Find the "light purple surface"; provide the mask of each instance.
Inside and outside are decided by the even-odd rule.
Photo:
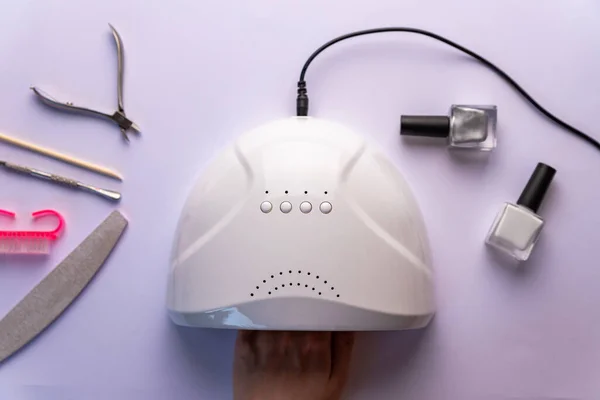
[[[0,42],[1,132],[32,140],[119,170],[126,176],[122,184],[0,144],[0,158],[62,174],[124,192],[120,207],[131,223],[116,252],[80,299],[34,343],[0,367],[0,399],[231,399],[231,364],[235,332],[180,329],[170,324],[165,311],[166,276],[172,237],[183,201],[195,176],[217,151],[239,134],[255,126],[294,113],[295,85],[301,65],[314,49],[334,36],[357,29],[393,25],[408,25],[433,30],[475,50],[502,67],[544,105],[572,124],[600,138],[597,118],[600,107],[600,6],[597,1],[424,1],[237,1],[233,2],[143,1],[62,2],[45,0],[3,3]],[[493,73],[455,51],[424,37],[391,34],[362,38],[334,47],[317,59],[307,75],[313,115],[340,121],[378,142],[411,183],[427,221],[433,251],[439,311],[431,327],[422,332],[360,334],[347,395],[348,399],[597,399],[600,394],[600,262],[598,258],[600,215],[600,153],[544,119]],[[25,222],[29,212],[50,207],[65,213],[68,231],[45,261],[0,257],[0,312],[2,316],[107,216],[113,206],[101,199],[0,172],[0,207],[18,212]],[[452,103],[497,104],[499,109],[499,147],[488,162],[464,162],[438,147],[412,145],[398,140],[399,114],[444,114]],[[538,160],[551,164],[559,171],[542,213],[549,222],[530,262],[521,271],[508,268],[482,245],[486,232],[504,201],[515,201]],[[124,40],[126,56],[125,103],[127,113],[143,129],[142,137],[125,146],[116,127],[106,122],[51,111],[37,103],[28,88],[33,83],[59,98],[108,111],[116,107],[116,58],[108,23],[114,24]]]

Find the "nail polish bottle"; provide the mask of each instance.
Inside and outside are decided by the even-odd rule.
[[[447,144],[450,148],[492,151],[496,146],[497,107],[492,105],[453,105],[450,109],[450,116],[402,116],[400,134],[404,136],[412,136],[442,138],[447,138]]]
[[[523,262],[528,259],[538,239],[544,224],[544,220],[537,213],[556,171],[554,168],[539,162],[536,168],[523,191],[516,204],[506,203],[496,218],[487,236],[486,244],[502,251]]]

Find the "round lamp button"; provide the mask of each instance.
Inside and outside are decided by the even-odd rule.
[[[309,202],[305,202],[307,201],[300,203],[300,208],[301,212],[306,214],[311,212],[312,208],[312,204]]]
[[[272,204],[270,202],[266,201],[265,201],[260,204],[260,209],[263,213],[267,213],[271,212],[272,208]]]
[[[290,202],[286,201],[281,203],[280,208],[281,212],[288,214],[292,209],[292,205]]]
[[[332,210],[332,204],[328,202],[324,202],[320,204],[320,211],[325,214],[327,214],[331,212]]]

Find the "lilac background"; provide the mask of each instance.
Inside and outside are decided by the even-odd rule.
[[[317,47],[334,36],[357,29],[391,25],[409,25],[433,30],[483,54],[509,72],[547,108],[600,139],[597,118],[600,102],[600,4],[596,0],[492,1],[471,0],[339,1],[128,1],[24,1],[4,2],[0,20],[1,131],[35,141],[120,170],[126,177],[124,185],[0,144],[0,158],[60,173],[124,192],[120,208],[130,218],[130,227],[115,253],[82,297],[40,339],[0,367],[0,399],[231,399],[231,363],[234,332],[178,329],[168,321],[164,307],[168,258],[177,216],[194,177],[218,150],[240,133],[265,122],[293,114],[296,79],[303,61]],[[424,211],[434,254],[439,312],[432,326],[424,332],[360,334],[352,375],[347,394],[348,399],[597,399],[600,394],[600,263],[597,256],[600,242],[599,153],[546,120],[493,73],[455,51],[426,38],[391,34],[355,40],[332,48],[315,62],[308,75],[313,115],[340,121],[378,142],[408,178]],[[18,212],[25,222],[29,212],[50,207],[65,213],[69,229],[46,260],[0,259],[0,315],[4,314],[83,239],[114,207],[86,193],[77,193],[0,172],[0,207]],[[500,122],[499,148],[487,162],[471,162],[452,157],[443,148],[407,144],[398,139],[399,114],[444,113],[451,103],[498,104]],[[531,261],[521,271],[508,268],[482,245],[485,234],[502,202],[515,200],[537,161],[546,161],[559,171],[542,213],[549,221]],[[110,111],[116,106],[116,56],[107,23],[114,23],[124,39],[126,54],[125,104],[128,115],[142,127],[143,135],[128,147],[122,144],[117,128],[107,123],[51,111],[36,102],[28,88],[32,83],[63,99]]]

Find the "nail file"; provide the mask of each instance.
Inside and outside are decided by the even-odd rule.
[[[96,273],[106,260],[118,242],[128,223],[121,213],[114,211],[71,253],[11,310],[0,322],[0,363],[26,345],[58,318],[63,312],[78,296],[92,279]]]

